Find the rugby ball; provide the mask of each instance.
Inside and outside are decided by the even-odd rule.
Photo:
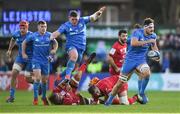
[[[150,50],[149,52],[148,50],[147,57],[150,59],[155,60],[159,60],[160,59],[160,55],[159,51],[154,50]]]

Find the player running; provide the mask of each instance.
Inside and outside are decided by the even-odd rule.
[[[59,27],[57,31],[53,32],[51,36],[51,39],[57,38],[60,35],[65,34],[66,38],[66,50],[68,54],[69,58],[69,59],[66,66],[67,67],[65,71],[60,74],[61,77],[65,77],[66,82],[67,81],[71,78],[71,74],[75,66],[75,64],[80,62],[82,58],[84,52],[86,48],[86,24],[90,22],[94,22],[100,18],[103,12],[106,8],[107,7],[101,7],[100,10],[99,10],[92,15],[90,16],[80,17],[80,13],[79,12],[75,10],[71,10],[69,13],[69,21],[66,22]]]
[[[31,65],[32,53],[32,44],[30,41],[27,45],[26,51],[28,58],[29,59],[23,59],[22,54],[22,42],[33,32],[28,31],[29,25],[29,23],[27,21],[24,20],[20,21],[19,26],[19,28],[21,29],[13,33],[9,46],[7,53],[7,56],[10,57],[11,57],[12,53],[12,50],[16,43],[18,47],[18,54],[13,65],[12,70],[12,77],[10,87],[10,95],[8,99],[6,101],[7,103],[11,103],[14,102],[15,96],[16,80],[17,77],[20,71],[24,68],[25,68],[25,73],[26,81],[29,83],[33,83],[32,77],[31,74],[32,70]]]
[[[138,83],[139,94],[138,96],[139,98],[142,102],[144,104],[148,102],[148,100],[145,94],[145,89],[149,81],[150,73],[150,69],[146,61],[146,54],[148,50],[149,46],[150,48],[151,46],[152,50],[158,50],[156,43],[156,40],[157,36],[154,32],[154,20],[153,20],[150,18],[146,18],[144,21],[144,27],[140,29],[135,30],[132,34],[131,37],[131,44],[129,48],[126,56],[125,61],[122,68],[122,72],[121,76],[114,87],[109,97],[105,103],[105,105],[109,106],[112,103],[113,99],[118,92],[119,88],[121,88],[122,84],[127,82],[130,75],[129,75],[133,70],[137,70],[141,75],[142,80],[139,80]]]
[[[34,33],[26,39],[24,41],[22,45],[22,52],[23,58],[28,58],[27,53],[25,52],[27,45],[27,43],[32,42],[33,42],[33,53],[32,62],[32,66],[34,77],[34,81],[33,85],[34,91],[34,98],[33,103],[34,105],[38,105],[38,91],[40,83],[40,79],[42,83],[41,87],[42,89],[42,100],[44,105],[48,105],[48,102],[46,96],[46,90],[47,82],[49,74],[49,61],[48,59],[50,54],[55,54],[57,50],[58,46],[58,44],[56,40],[55,39],[51,41],[50,38],[51,33],[46,31],[47,30],[47,26],[46,22],[42,20],[38,22],[38,31]],[[51,50],[51,43],[53,43],[53,47]]]

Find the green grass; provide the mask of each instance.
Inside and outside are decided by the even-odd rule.
[[[16,98],[14,103],[11,103],[9,104],[5,102],[6,99],[9,94],[8,92],[4,92],[0,91],[0,113],[4,112],[13,113],[20,113],[18,112],[31,113],[36,112],[40,113],[44,112],[49,113],[78,113],[82,112],[81,113],[87,112],[85,113],[121,113],[119,112],[128,113],[180,113],[180,92],[166,92],[152,91],[148,91],[149,103],[145,105],[137,104],[129,106],[119,105],[115,105],[108,107],[103,106],[105,105],[93,105],[69,106],[44,106],[41,104],[40,104],[37,106],[33,106],[32,104],[33,92],[23,91],[17,91],[16,94]],[[129,96],[131,96],[136,93],[134,92],[129,92]],[[89,97],[89,95],[85,92],[82,94]]]

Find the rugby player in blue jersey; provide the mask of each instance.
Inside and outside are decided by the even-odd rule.
[[[59,35],[64,34],[65,34],[66,38],[66,50],[68,54],[69,58],[69,59],[66,66],[67,67],[65,71],[60,74],[61,77],[65,78],[65,80],[63,80],[68,82],[71,77],[71,74],[75,66],[75,64],[80,62],[82,58],[84,52],[86,48],[86,24],[90,22],[94,22],[100,18],[103,12],[106,8],[107,7],[101,7],[100,10],[99,10],[92,15],[90,16],[80,17],[80,16],[79,12],[75,10],[71,10],[69,13],[69,21],[66,22],[59,27],[56,31],[52,33],[51,38],[52,39],[57,38]]]
[[[149,81],[150,73],[150,69],[146,61],[146,54],[149,48],[149,47],[153,50],[158,50],[158,48],[156,44],[156,39],[157,37],[155,33],[154,32],[154,20],[150,18],[146,18],[144,21],[144,25],[143,28],[138,29],[134,30],[131,36],[130,46],[129,46],[125,60],[125,61],[122,67],[122,73],[120,78],[114,87],[109,97],[105,103],[107,106],[111,105],[112,101],[114,97],[117,93],[122,84],[127,82],[130,77],[130,76],[133,71],[134,70],[138,71],[141,75],[140,75],[142,79],[138,81],[138,87],[139,91],[138,96],[142,104],[146,104],[148,101],[148,100],[145,94],[145,89]]]
[[[34,78],[33,89],[34,87],[34,98],[33,103],[34,105],[38,105],[38,90],[40,85],[40,81],[42,82],[41,86],[42,90],[42,100],[44,105],[48,105],[49,104],[46,97],[46,89],[49,73],[49,62],[48,57],[49,59],[50,54],[55,54],[57,50],[58,46],[58,44],[56,40],[55,39],[51,40],[50,41],[50,37],[51,33],[46,31],[47,30],[47,26],[46,22],[42,20],[38,22],[38,31],[33,33],[33,34],[25,39],[22,45],[22,52],[23,58],[28,58],[25,51],[27,45],[26,44],[30,42],[34,43],[33,44],[33,49],[32,66]],[[53,46],[52,50],[51,48],[51,43]]]
[[[18,54],[13,65],[12,72],[12,77],[10,87],[10,95],[6,101],[6,102],[11,103],[9,102],[14,102],[15,96],[16,79],[20,71],[24,68],[25,68],[25,74],[27,83],[28,82],[33,83],[32,77],[31,74],[32,71],[31,66],[32,50],[32,44],[31,42],[27,44],[27,48],[26,51],[28,58],[29,59],[23,59],[22,54],[22,48],[21,46],[23,41],[31,34],[33,33],[29,31],[28,30],[28,26],[29,28],[28,22],[24,20],[22,20],[21,22],[20,20],[19,26],[19,30],[14,32],[11,39],[7,53],[7,56],[10,57],[11,57],[13,47],[14,47],[16,43],[18,47]]]

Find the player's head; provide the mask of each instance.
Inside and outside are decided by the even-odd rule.
[[[21,34],[24,35],[26,34],[28,30],[29,24],[27,21],[23,20],[21,22],[20,20],[19,26]]]
[[[79,20],[80,15],[79,15],[78,11],[74,10],[71,10],[69,13],[69,21],[70,21],[72,25],[77,25]]]
[[[63,104],[63,96],[59,93],[53,93],[48,97],[50,98],[48,98],[52,105],[53,104],[58,105]]]
[[[46,21],[42,20],[38,22],[38,31],[40,34],[44,34],[45,33],[47,29],[47,25]]]
[[[127,37],[128,35],[126,30],[120,30],[118,33],[118,38],[120,42],[124,44],[125,42],[126,44]]]
[[[153,33],[154,31],[154,20],[150,18],[146,18],[145,20],[144,18],[144,30],[147,35],[149,35]]]
[[[99,89],[96,85],[90,85],[89,89],[88,87],[88,92],[93,96],[100,96],[101,95],[101,91]]]

